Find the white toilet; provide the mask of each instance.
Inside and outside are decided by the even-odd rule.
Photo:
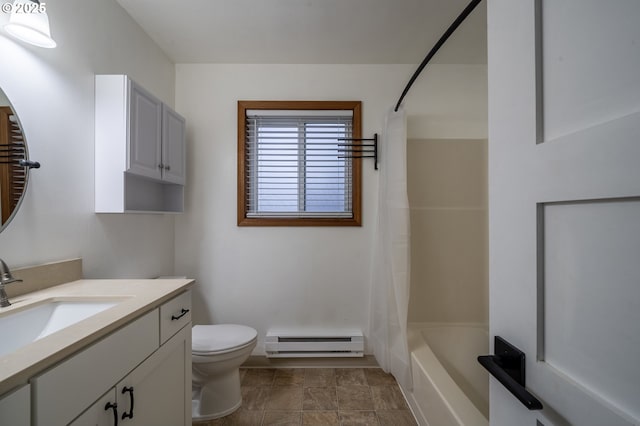
[[[240,407],[242,401],[240,385],[239,367],[250,355],[257,342],[257,331],[253,328],[241,325],[227,324],[219,325],[197,325],[192,328],[192,415],[194,420],[210,420],[225,416],[230,414]]]

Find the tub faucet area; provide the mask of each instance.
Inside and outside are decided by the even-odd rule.
[[[0,307],[7,307],[11,305],[8,299],[5,289],[5,285],[15,282],[20,282],[23,280],[14,278],[10,271],[10,270],[6,263],[0,258]]]

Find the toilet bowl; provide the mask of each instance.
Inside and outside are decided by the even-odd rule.
[[[241,325],[227,324],[218,325],[197,325],[192,328],[192,415],[194,420],[210,420],[229,415],[240,407],[242,401],[240,385],[239,367],[250,355],[257,342],[257,331],[253,328]]]

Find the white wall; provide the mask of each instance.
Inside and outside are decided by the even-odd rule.
[[[197,278],[194,301],[195,323],[226,322],[246,324],[258,329],[260,340],[270,327],[287,326],[331,327],[358,327],[368,334],[371,252],[376,215],[378,177],[371,160],[363,160],[363,226],[359,228],[240,228],[236,226],[237,100],[361,100],[363,104],[363,138],[381,132],[386,111],[394,105],[416,66],[409,65],[201,65],[179,64],[176,68],[176,106],[188,119],[188,171],[186,213],[176,218],[176,273]],[[425,71],[406,99],[410,137],[433,138],[444,137],[461,138],[486,138],[486,67],[475,65],[434,65]],[[255,353],[264,351],[260,341]]]
[[[43,167],[32,172],[26,198],[16,217],[0,235],[0,256],[12,267],[24,266],[81,256],[84,261],[84,274],[89,277],[147,277],[173,273],[174,241],[174,217],[158,215],[97,215],[93,213],[94,137],[94,75],[100,73],[126,73],[170,104],[174,98],[174,65],[114,0],[56,0],[47,4],[52,34],[58,43],[58,48],[50,50],[29,46],[10,38],[0,29],[0,85],[11,101],[25,129],[31,158],[40,162]],[[0,12],[0,28],[8,19],[8,15]]]

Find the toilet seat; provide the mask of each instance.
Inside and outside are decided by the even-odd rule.
[[[222,354],[240,349],[254,343],[257,338],[257,333],[255,329],[243,325],[227,324],[217,324],[215,325],[197,325],[192,328],[192,354],[204,356]]]

